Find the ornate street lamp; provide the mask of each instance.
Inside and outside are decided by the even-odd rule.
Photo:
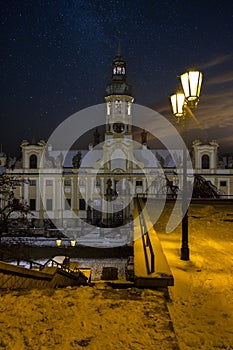
[[[182,87],[182,91],[177,93],[170,96],[172,111],[175,116],[178,117],[178,122],[180,117],[185,118],[188,113],[188,111],[196,107],[199,101],[203,74],[199,71],[188,71],[190,72],[183,73],[180,77]]]
[[[183,92],[179,92],[170,96],[171,103],[172,109],[173,114],[177,117],[179,122],[181,118],[185,121],[186,117],[191,113],[191,109],[195,108],[198,104],[200,95],[202,80],[202,73],[199,71],[190,71],[181,75],[180,78]],[[188,232],[188,201],[187,194],[188,196],[187,179],[187,151],[185,147],[183,150],[183,181],[182,204],[182,239],[181,256],[181,260],[189,260],[189,255]]]

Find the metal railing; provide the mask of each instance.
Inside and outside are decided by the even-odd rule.
[[[144,252],[145,259],[146,263],[147,273],[149,274],[155,272],[155,254],[152,245],[148,230],[147,228],[146,221],[143,214],[142,208],[139,197],[137,195],[136,200],[136,201],[138,209],[140,226]]]
[[[19,266],[25,267],[25,263],[27,264],[29,269],[35,269],[41,271],[46,267],[52,267],[54,266],[60,269],[69,273],[72,273],[80,271],[78,270],[80,269],[76,268],[71,269],[69,266],[69,261],[68,261],[61,263],[58,262],[50,258],[43,264],[40,263],[29,259],[19,258],[11,258],[7,257],[9,258],[3,260],[3,261],[10,262],[11,260],[15,260],[18,267]]]
[[[21,259],[17,258],[16,260],[17,264],[17,266],[22,266],[21,263],[23,262],[28,264],[29,265],[29,269],[36,269],[40,271],[43,269],[44,265],[35,261],[28,259]]]
[[[52,259],[50,259],[44,264],[44,268],[46,266],[50,267],[51,265],[52,267],[55,266],[60,269],[69,273],[79,272],[79,269],[76,267],[72,269],[71,269],[69,265],[70,263],[69,259],[68,257],[64,258],[68,260],[64,260],[63,263],[60,263]]]
[[[14,262],[16,262],[17,266],[27,268],[24,270],[29,270],[30,268],[31,273],[22,271],[15,268],[14,264],[10,266],[4,265],[4,262],[10,262],[9,259],[0,262],[0,289],[22,289],[39,288],[37,289],[46,288],[54,288],[58,286],[62,286],[82,284],[88,282],[88,277],[81,271],[77,268],[70,268],[61,263],[56,262],[52,259],[47,260],[45,264],[43,264],[27,259],[13,259]],[[56,270],[49,274],[47,269],[43,270],[47,265],[51,266],[55,266]],[[62,275],[58,278],[53,276],[58,273]]]

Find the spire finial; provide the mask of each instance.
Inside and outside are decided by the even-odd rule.
[[[121,48],[120,41],[118,43],[118,51],[117,55],[120,56],[122,56]]]

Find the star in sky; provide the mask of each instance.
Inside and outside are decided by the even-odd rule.
[[[133,93],[136,103],[152,107],[172,119],[168,96],[176,90],[178,82],[177,76],[189,68],[202,69],[204,76],[204,80],[201,100],[197,113],[202,125],[202,130],[193,125],[193,137],[216,138],[224,149],[229,149],[233,141],[232,95],[233,85],[232,59],[233,55],[232,41],[233,27],[233,5],[232,1],[202,0],[191,1],[176,0],[150,0],[146,1],[114,0],[107,1],[93,0],[68,0],[46,1],[21,0],[23,1],[1,1],[0,22],[1,53],[0,58],[1,70],[0,74],[1,104],[0,116],[2,133],[0,142],[6,152],[14,153],[18,149],[22,139],[47,139],[52,131],[71,114],[83,108],[104,102],[105,88],[111,78],[111,63],[116,54],[119,41],[122,47],[123,55],[127,62],[128,81],[133,87]]]

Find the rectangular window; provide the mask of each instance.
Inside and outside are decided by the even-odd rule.
[[[66,200],[65,198],[65,210],[71,210],[71,198],[67,198]]]
[[[142,182],[143,181],[140,180],[136,181],[136,186],[142,186]]]
[[[53,180],[52,180],[48,179],[50,180],[46,180],[46,186],[53,186]]]
[[[80,180],[79,183],[80,186],[85,186],[85,180]]]
[[[36,186],[36,180],[35,179],[31,179],[30,182],[30,186]]]
[[[85,199],[81,198],[80,200],[79,198],[79,209],[81,210],[85,210],[86,208],[86,204]]]
[[[13,186],[20,186],[21,184],[20,180],[18,179],[13,179],[12,182]],[[27,183],[27,182],[26,181],[26,183]]]
[[[46,210],[52,210],[53,208],[51,207],[53,207],[52,203],[53,205],[52,200],[53,199],[46,199]]]
[[[100,186],[101,185],[101,181],[100,180],[96,180],[96,186]]]
[[[36,199],[30,199],[29,206],[30,206],[30,210],[35,211],[36,209]]]
[[[227,181],[220,181],[220,187],[226,187],[227,185]]]
[[[71,180],[70,179],[68,180],[64,180],[64,186],[71,186]]]

